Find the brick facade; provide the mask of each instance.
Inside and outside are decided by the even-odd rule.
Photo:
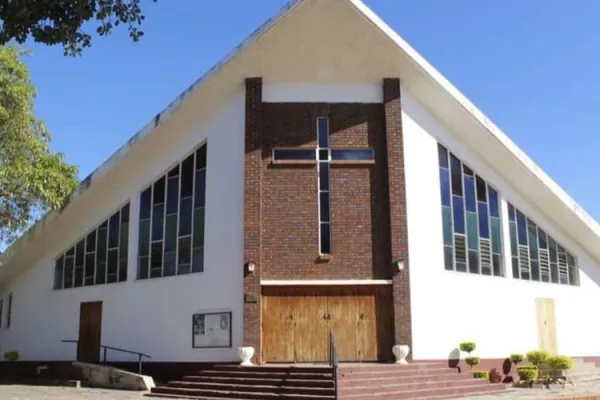
[[[245,224],[244,256],[246,262],[254,261],[257,266],[255,273],[244,278],[244,345],[256,348],[256,361],[260,361],[260,279],[393,279],[395,330],[396,341],[410,345],[410,302],[408,282],[408,262],[400,97],[398,79],[386,79],[383,83],[385,101],[381,103],[261,103],[262,82],[259,77],[246,80]],[[332,258],[323,260],[319,255],[317,163],[274,164],[271,157],[273,148],[316,147],[316,117],[328,117],[330,122],[330,147],[335,148],[373,148],[375,162],[365,163],[333,164],[331,168],[331,200]],[[404,260],[405,270],[398,272],[393,270],[393,261]]]
[[[401,97],[400,83],[399,79],[384,79],[383,88],[385,115],[388,180],[390,217],[389,222],[391,229],[390,239],[391,243],[391,254],[393,262],[400,262],[404,263],[404,269],[396,272],[393,278],[394,321],[395,343],[400,344],[408,344],[412,349],[412,328],[411,313],[410,280],[409,274],[410,266],[408,255],[408,236],[405,183],[404,154],[402,127]]]

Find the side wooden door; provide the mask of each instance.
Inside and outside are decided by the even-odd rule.
[[[554,299],[538,298],[536,301],[536,310],[538,330],[540,345],[541,349],[553,355],[557,354],[556,332],[555,321],[555,314]]]
[[[329,358],[329,323],[330,317],[327,306],[327,296],[323,295],[322,290],[315,288],[302,288],[301,293],[296,297],[295,310],[294,342],[295,346],[295,360],[298,362],[316,362],[327,361]]]
[[[80,319],[77,358],[78,361],[93,363],[99,363],[100,359],[101,338],[102,324],[102,301],[95,302],[85,302],[80,304]]]
[[[354,288],[338,288],[330,293],[327,304],[330,317],[329,322],[329,330],[335,335],[338,359],[341,361],[359,361],[361,357],[359,349],[359,300],[357,296],[358,290]]]

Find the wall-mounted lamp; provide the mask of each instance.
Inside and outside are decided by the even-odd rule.
[[[401,271],[404,270],[404,262],[402,260],[398,260],[394,262],[394,265],[397,271]]]
[[[255,271],[255,263],[252,261],[248,261],[250,262],[247,262],[245,267],[246,271],[246,273],[251,274],[253,274]]]

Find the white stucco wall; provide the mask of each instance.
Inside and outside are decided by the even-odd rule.
[[[539,209],[529,203],[470,149],[463,143],[458,142],[453,134],[415,102],[410,94],[403,90],[403,123],[406,169],[412,319],[413,353],[415,359],[446,359],[461,341],[476,341],[478,356],[488,358],[503,358],[514,352],[524,352],[539,348],[535,303],[536,298],[554,298],[558,353],[574,356],[600,355],[600,325],[586,314],[600,302],[600,271],[587,254],[559,229],[542,216]],[[442,227],[437,145],[439,141],[498,189],[502,200],[503,243],[506,277],[502,278],[447,271],[444,269]],[[581,286],[570,286],[513,279],[510,258],[510,241],[507,212],[507,201],[511,202],[575,255],[581,268]]]
[[[80,302],[103,301],[102,344],[143,352],[152,356],[154,361],[231,361],[237,359],[236,352],[242,341],[243,273],[243,203],[245,107],[243,89],[211,118],[203,123],[189,120],[166,126],[161,138],[144,145],[132,156],[135,167],[116,171],[91,187],[84,211],[68,225],[69,229],[55,233],[64,236],[60,247],[47,249],[44,257],[8,287],[4,293],[13,292],[12,322],[10,329],[0,331],[0,352],[18,350],[22,360],[74,360],[77,347],[73,344],[62,344],[61,339],[78,339]],[[205,238],[205,265],[203,273],[136,281],[137,258],[138,206],[140,190],[166,172],[170,166],[182,159],[206,139],[208,143]],[[129,199],[131,205],[129,243],[128,281],[120,283],[53,291],[54,257],[80,239],[84,233],[108,217]],[[192,349],[192,314],[201,311],[232,311],[233,346],[229,349]],[[109,352],[109,360],[135,360],[135,356]]]

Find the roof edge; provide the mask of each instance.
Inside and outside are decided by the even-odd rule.
[[[360,0],[348,0],[372,23],[383,32],[403,51],[407,54],[411,62],[434,81],[459,103],[462,108],[468,113],[501,144],[510,151],[519,162],[557,197],[563,205],[587,226],[594,234],[600,238],[600,224],[582,207],[532,159],[507,135],[496,125],[454,85],[384,21],[374,12]]]
[[[120,147],[115,151],[99,166],[80,182],[79,186],[74,192],[70,194],[65,205],[59,210],[52,210],[44,215],[2,253],[0,253],[0,268],[9,262],[21,249],[27,243],[43,233],[46,227],[74,202],[93,186],[94,182],[107,175],[115,166],[121,160],[133,151],[136,144],[149,135],[179,109],[186,100],[191,97],[195,90],[217,74],[243,51],[263,36],[291,11],[307,0],[289,0],[279,11],[265,21],[245,38],[241,43],[228,53],[166,106],[163,110],[158,113],[145,125],[132,136]]]

